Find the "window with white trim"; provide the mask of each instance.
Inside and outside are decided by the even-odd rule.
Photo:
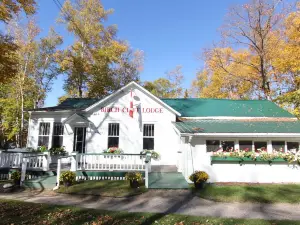
[[[108,148],[113,147],[119,147],[119,133],[120,127],[119,123],[109,123],[108,126]]]
[[[285,141],[272,141],[272,150],[275,151],[284,152],[285,146]]]
[[[218,140],[206,140],[206,144],[207,152],[213,152],[217,151],[220,147],[220,141]]]
[[[255,141],[254,143],[255,151],[259,150],[262,151],[267,151],[267,142],[261,141]]]
[[[143,150],[154,150],[154,124],[144,124],[143,127]]]
[[[52,143],[52,147],[56,148],[58,147],[62,147],[63,143],[64,126],[63,125],[61,122],[54,122],[53,127]]]
[[[46,146],[48,148],[49,143],[50,127],[50,123],[48,122],[41,122],[39,125],[39,131],[38,142],[38,146]]]
[[[239,143],[239,149],[245,151],[252,151],[252,141],[246,140],[240,140]]]
[[[234,149],[234,141],[221,141],[221,146],[223,150],[223,151],[230,152],[228,151],[233,151]]]
[[[297,152],[299,149],[299,142],[287,142],[287,149],[288,151]]]
[[[75,127],[74,138],[73,150],[74,152],[85,153],[86,151],[86,127]]]

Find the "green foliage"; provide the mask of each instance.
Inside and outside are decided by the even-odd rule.
[[[76,174],[73,172],[69,171],[65,171],[61,173],[60,178],[60,182],[61,182],[66,185],[67,183],[67,185],[71,185],[75,184],[76,180]]]
[[[107,149],[102,151],[104,152],[102,153],[111,154],[123,154],[124,153],[123,150],[117,147],[111,147]]]
[[[0,6],[0,20],[6,22],[7,22],[12,19],[14,15],[19,13],[22,9],[28,15],[34,14],[36,9],[36,4],[35,0],[4,0],[6,1],[1,1]]]
[[[157,152],[153,150],[144,150],[140,153],[143,154],[151,153],[151,159],[158,160],[160,159],[160,154]]]
[[[194,173],[189,176],[189,178],[192,182],[197,183],[205,182],[209,179],[209,175],[204,171],[195,171]]]
[[[48,148],[45,146],[39,146],[37,150],[39,152],[44,152],[48,151]]]
[[[65,148],[64,146],[60,147],[52,147],[49,151],[51,155],[59,155],[61,156],[66,155],[67,151],[66,153]]]
[[[19,171],[14,171],[11,175],[11,179],[16,182],[20,181],[21,177],[21,172]]]
[[[125,178],[126,180],[131,181],[136,181],[141,182],[143,179],[142,174],[139,172],[128,172],[127,174],[126,172]]]

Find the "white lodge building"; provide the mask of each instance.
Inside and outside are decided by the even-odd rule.
[[[249,162],[225,161],[213,161],[211,155],[221,147],[225,151],[229,149],[243,149],[248,148],[252,150],[264,148],[269,152],[281,149],[285,152],[299,150],[300,136],[300,122],[291,114],[271,102],[264,100],[235,100],[213,99],[159,99],[133,81],[108,97],[101,99],[68,99],[57,106],[32,110],[29,125],[28,146],[35,149],[39,146],[56,147],[65,146],[67,153],[75,151],[82,153],[101,153],[109,147],[119,147],[126,153],[140,153],[144,149],[153,150],[159,153],[161,158],[159,161],[151,161],[155,165],[175,165],[178,172],[182,172],[186,179],[194,170],[204,170],[210,175],[209,182],[259,182],[263,183],[276,182],[300,182],[300,169],[297,163],[277,162],[263,162],[253,161]]]

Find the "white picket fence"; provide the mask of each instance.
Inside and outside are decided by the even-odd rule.
[[[104,154],[90,153],[88,154],[77,154],[77,170],[81,170],[88,171],[88,170],[95,171],[144,171],[145,169],[145,155],[135,154],[113,154],[115,155],[109,154]]]

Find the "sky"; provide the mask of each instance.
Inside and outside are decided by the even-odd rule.
[[[203,49],[211,46],[213,42],[219,41],[220,36],[218,30],[222,24],[225,16],[231,6],[238,4],[243,4],[246,0],[210,0],[208,1],[200,0],[116,0],[102,0],[105,9],[114,9],[114,13],[108,18],[107,24],[116,24],[118,28],[118,39],[127,40],[133,49],[138,49],[144,51],[145,56],[144,69],[140,75],[142,81],[151,81],[160,77],[164,77],[166,72],[172,70],[179,64],[183,67],[184,80],[183,87],[189,88],[192,81],[196,76],[197,71],[203,67],[203,62],[199,58]],[[52,0],[39,0],[39,5],[37,17],[38,23],[42,30],[41,35],[46,35],[50,27],[54,27],[59,34],[63,36],[64,42],[62,48],[72,45],[74,40],[71,33],[68,33],[63,25],[55,23],[59,13],[59,9]],[[64,95],[63,87],[64,77],[60,75],[54,82],[53,89],[48,95],[45,102],[45,106],[51,106],[56,105],[60,96]],[[62,4],[64,0],[59,0]]]

